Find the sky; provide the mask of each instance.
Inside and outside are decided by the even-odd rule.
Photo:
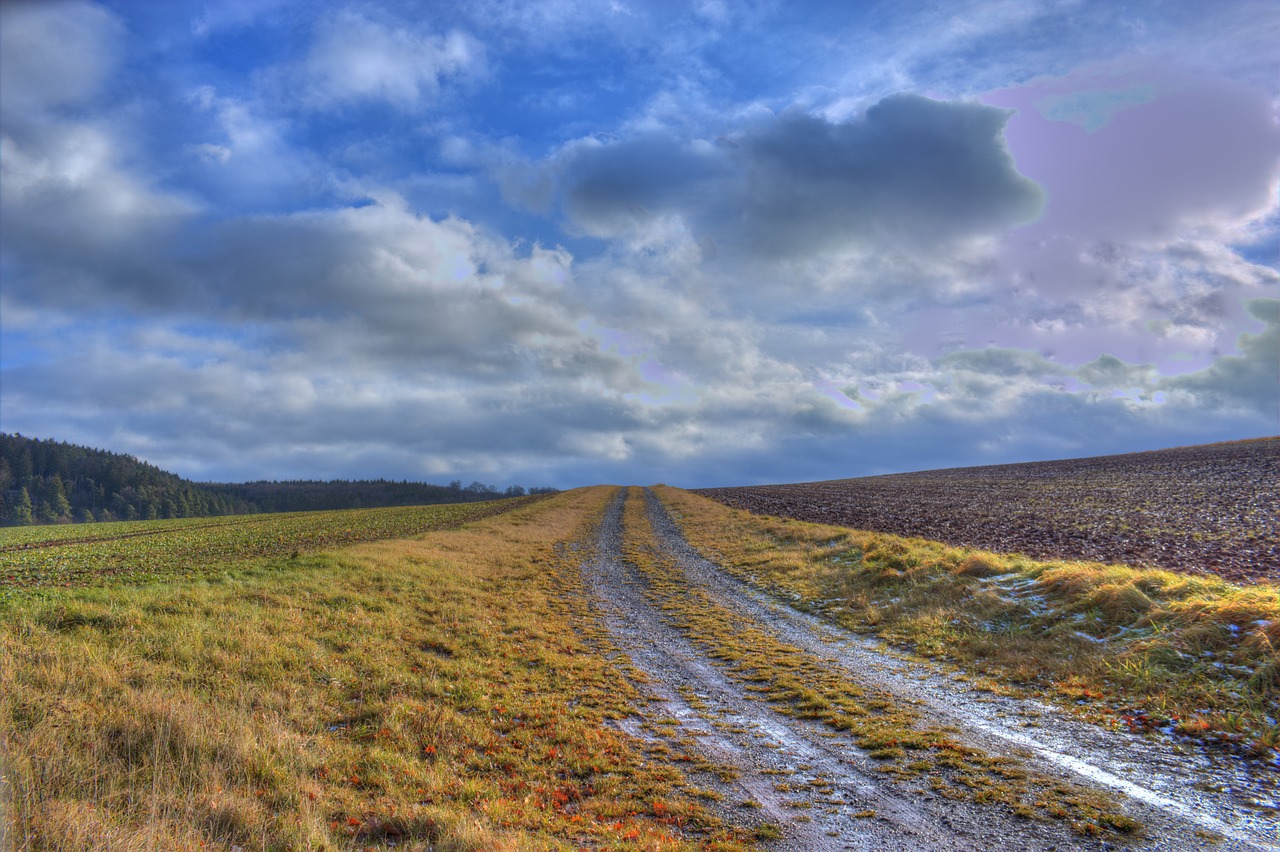
[[[603,482],[711,486],[829,479],[899,471],[1109,454],[1280,433],[1280,7],[1273,1],[963,0],[945,3],[578,0],[38,2],[0,3],[0,430],[129,453],[194,480],[376,478],[568,487]]]

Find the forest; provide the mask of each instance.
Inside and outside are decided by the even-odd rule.
[[[36,439],[17,434],[0,433],[0,524],[10,526],[197,517],[259,513],[438,504],[475,501],[552,492],[554,488],[511,486],[503,490],[476,481],[465,487],[458,479],[448,485],[389,480],[261,481],[238,484],[192,482],[132,456],[48,439]]]

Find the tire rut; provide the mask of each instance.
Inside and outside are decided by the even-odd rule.
[[[1129,847],[1147,849],[1280,850],[1280,826],[1275,817],[1250,806],[1250,800],[1276,796],[1277,782],[1261,767],[1178,744],[1104,730],[1070,717],[1060,709],[1039,701],[996,696],[975,690],[933,665],[903,659],[882,643],[841,629],[768,596],[733,577],[700,555],[686,540],[654,492],[645,489],[647,517],[663,549],[683,571],[687,582],[707,594],[712,600],[774,636],[845,672],[853,682],[884,691],[914,706],[928,721],[961,730],[964,739],[990,753],[1015,756],[1031,769],[1089,786],[1109,788],[1127,798],[1127,808],[1147,824],[1147,836]],[[1198,838],[1208,831],[1228,838],[1224,844]]]

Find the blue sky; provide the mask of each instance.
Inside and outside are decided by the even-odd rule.
[[[195,480],[373,477],[558,485],[663,481],[686,486],[822,479],[926,468],[1102,454],[1280,433],[1280,73],[1280,11],[1274,3],[958,2],[954,3],[608,2],[227,2],[7,2],[0,18],[0,429],[131,453]]]

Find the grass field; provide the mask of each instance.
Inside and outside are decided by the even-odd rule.
[[[608,488],[574,492],[515,508],[502,515],[412,539],[365,544],[328,554],[242,559],[234,573],[192,571],[186,560],[203,545],[173,548],[179,562],[174,570],[147,569],[170,580],[129,586],[115,573],[106,588],[55,588],[57,576],[41,575],[45,586],[19,590],[0,604],[0,721],[14,846],[19,849],[356,849],[393,844],[402,849],[741,848],[745,844],[681,789],[681,774],[605,723],[631,711],[635,695],[586,626],[576,567],[555,546],[576,539],[584,520],[599,514]],[[458,526],[453,507],[430,507],[416,521]],[[314,531],[272,543],[290,552],[314,540]],[[159,540],[181,541],[183,528],[198,538],[209,529],[178,525]],[[90,567],[69,566],[76,583],[88,582]]]

